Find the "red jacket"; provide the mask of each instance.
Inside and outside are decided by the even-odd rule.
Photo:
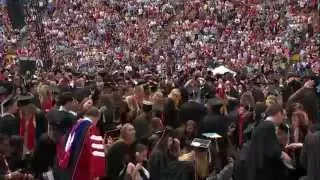
[[[75,180],[93,180],[97,177],[101,177],[105,176],[105,155],[104,151],[103,138],[100,134],[98,129],[93,125],[89,128],[89,129],[86,135],[80,155],[79,160],[75,168],[75,171],[72,179]]]

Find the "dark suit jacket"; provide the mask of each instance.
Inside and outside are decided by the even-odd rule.
[[[173,128],[175,128],[179,127],[180,124],[178,120],[178,110],[176,109],[174,101],[172,99],[168,98],[165,103],[164,108],[164,124],[165,126],[169,126]]]

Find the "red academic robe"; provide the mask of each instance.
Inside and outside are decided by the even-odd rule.
[[[103,137],[101,136],[100,135],[99,131],[95,126],[91,126],[88,131],[84,141],[84,145],[82,150],[80,154],[79,160],[75,168],[75,171],[73,176],[73,180],[93,180],[97,177],[101,177],[105,176],[105,158],[103,141]]]
[[[84,119],[78,121],[76,125],[72,129],[67,139],[67,141],[63,140],[65,145],[59,147],[57,152],[58,156],[59,167],[61,170],[60,179],[81,180],[93,180],[98,177],[102,177],[105,176],[105,163],[104,144],[103,138],[100,134],[98,129],[93,125],[89,119]]]

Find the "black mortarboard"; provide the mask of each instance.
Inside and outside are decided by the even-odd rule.
[[[14,96],[12,95],[10,95],[2,101],[1,106],[1,114],[3,114],[5,110],[5,108],[6,108],[14,103],[16,99],[12,97]]]
[[[177,132],[173,129],[170,127],[166,127],[161,130],[159,130],[152,133],[160,137],[166,136],[171,137],[177,137]]]
[[[115,129],[108,131],[105,132],[104,137],[107,139],[110,137],[114,139],[116,139],[120,137],[120,134],[121,130],[122,129],[118,128],[116,129]]]
[[[86,98],[90,96],[91,92],[90,93],[90,88],[86,87],[87,88],[82,88],[76,89],[73,91],[73,95],[74,99],[76,99],[79,103],[81,102]]]
[[[191,142],[190,146],[196,149],[197,150],[207,151],[210,148],[211,140],[208,140],[196,138]]]
[[[153,103],[151,101],[147,101],[145,100],[144,99],[142,108],[144,112],[151,112],[152,110]]]
[[[33,103],[34,99],[35,98],[31,95],[22,95],[18,97],[18,106],[25,106]]]

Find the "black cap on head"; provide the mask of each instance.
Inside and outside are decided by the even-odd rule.
[[[142,108],[144,112],[151,112],[152,110],[153,103],[150,101],[143,101],[143,105]]]
[[[190,146],[196,150],[201,151],[207,151],[209,149],[211,142],[211,140],[208,140],[196,138],[191,142]]]
[[[266,110],[266,112],[265,112],[267,116],[273,116],[280,112],[283,113],[283,109],[281,105],[277,103],[270,105]]]
[[[64,105],[68,103],[68,102],[72,102],[73,100],[73,93],[69,91],[65,92],[60,93],[59,98],[59,103],[60,105]]]
[[[26,106],[33,103],[34,99],[35,98],[31,95],[22,95],[18,97],[18,106],[23,107],[21,106]]]

